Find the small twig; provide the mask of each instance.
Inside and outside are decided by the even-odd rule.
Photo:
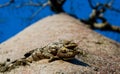
[[[107,4],[110,6],[112,6],[112,5],[114,2],[114,0],[110,0],[112,1],[108,0],[111,1],[106,3]]]
[[[41,3],[35,3],[31,0],[28,1],[30,2],[22,4],[18,6],[15,7],[19,8],[25,6],[43,6],[43,4]]]
[[[91,0],[88,0],[90,6],[93,10],[95,7],[93,5]]]
[[[35,3],[31,0],[29,0],[29,2],[21,4],[15,7],[18,8],[25,6],[33,6],[40,7],[35,13],[34,12],[30,18],[31,19],[37,15],[41,10],[47,6],[50,6],[51,7],[51,11],[52,10],[56,13],[64,12],[64,9],[63,11],[62,6],[66,0],[47,0],[47,2],[43,3]],[[10,1],[2,5],[0,5],[0,7],[4,7],[9,5],[14,2],[14,0],[10,0]]]
[[[10,1],[4,4],[2,4],[1,3],[0,8],[5,7],[15,2],[13,1],[15,0],[10,0]]]
[[[50,2],[49,1],[45,3],[41,6],[43,7],[40,7],[35,13],[31,14],[33,15],[29,18],[32,19],[44,8],[49,5],[50,5]]]
[[[105,5],[104,3],[104,7],[109,8],[107,9],[113,10],[119,13],[120,13],[120,10],[117,9],[112,7],[112,5],[114,2],[114,0],[110,0],[112,1],[106,3]]]
[[[64,12],[64,9],[63,11],[62,6],[66,0],[48,0],[46,3],[42,4],[40,8],[34,13],[33,14],[30,19],[32,19],[32,18],[36,16],[34,15],[37,15],[41,10],[47,6],[50,6],[53,11],[57,13]],[[31,3],[32,3],[32,2],[31,1]]]

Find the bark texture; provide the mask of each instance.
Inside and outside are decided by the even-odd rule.
[[[120,72],[120,44],[113,41],[93,31],[86,27],[84,26],[86,25],[75,19],[67,15],[62,13],[63,14],[59,14],[47,17],[33,24],[27,28],[25,29],[15,36],[6,41],[1,44],[0,45],[0,62],[2,62],[6,60],[6,58],[10,58],[12,60],[10,61],[23,57],[24,53],[33,49],[42,47],[52,42],[54,42],[60,39],[72,40],[78,43],[79,47],[84,50],[87,51],[89,55],[87,57],[83,57],[78,55],[75,59],[69,61],[65,61],[59,60],[49,63],[47,62],[48,60],[47,59],[41,60],[37,62],[32,63],[30,66],[20,67],[15,69],[10,72],[6,73],[9,74],[97,74],[95,73],[102,74],[114,74],[112,73],[119,74]]]

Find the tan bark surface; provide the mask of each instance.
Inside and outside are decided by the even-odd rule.
[[[50,63],[46,62],[48,61],[47,59],[32,63],[30,66],[20,67],[9,72],[8,74],[82,74],[80,73],[89,74],[99,73],[102,74],[107,74],[116,72],[116,74],[119,74],[120,70],[120,44],[113,41],[95,32],[84,26],[84,24],[77,20],[71,17],[66,14],[58,14],[56,15],[50,16],[35,23],[30,26],[22,31],[20,33],[6,41],[1,44],[0,45],[0,62],[2,62],[6,60],[6,58],[11,58],[9,59],[14,60],[23,57],[24,53],[33,49],[41,47],[46,45],[52,42],[58,41],[59,39],[63,39],[72,40],[78,43],[79,47],[84,50],[87,50],[90,55],[86,58],[82,57],[76,57],[76,60],[71,60],[75,62],[68,62],[60,60],[55,61]],[[99,69],[99,71],[95,71],[94,67],[98,67]],[[93,67],[91,67],[85,66],[85,64],[88,64]]]

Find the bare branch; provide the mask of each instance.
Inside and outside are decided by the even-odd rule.
[[[105,4],[108,4],[108,6],[112,6],[112,5],[114,2],[114,0],[107,0],[109,1]]]
[[[10,1],[4,4],[0,5],[0,8],[3,7],[9,6],[11,3],[14,3],[14,0],[10,0]]]
[[[104,7],[109,8],[107,9],[113,10],[119,13],[120,13],[120,10],[117,9],[112,7],[112,6],[114,2],[114,0],[110,0],[110,2],[106,2],[108,3],[104,4]]]
[[[50,5],[51,8],[54,12],[59,13],[64,12],[63,8],[62,7],[62,6],[66,0],[49,0],[51,4]]]
[[[33,14],[30,18],[31,19],[32,19],[44,8],[49,5],[50,5],[50,1],[47,2],[42,5],[42,7],[41,7],[34,13]]]
[[[39,11],[46,6],[49,5],[53,11],[57,13],[64,12],[64,9],[63,11],[62,6],[66,0],[49,0],[45,3],[35,3],[31,0],[28,1],[30,2],[22,4],[16,7],[18,8],[24,6],[29,6],[27,5],[32,6],[39,6],[43,7],[38,10]]]
[[[114,2],[114,0],[109,0],[104,4],[102,4],[98,2],[95,7],[94,5],[93,7],[92,1],[90,0],[88,0],[89,4],[92,9],[98,9],[100,6],[108,9],[113,10],[119,13],[120,13],[120,10],[117,9],[112,7],[112,5]]]
[[[118,26],[114,26],[110,24],[107,22],[103,23],[94,23],[94,28],[97,29],[103,30],[112,31],[120,33],[120,27]]]
[[[28,3],[24,3],[18,6],[16,6],[17,8],[25,6],[43,6],[43,4],[41,3],[35,3],[31,0],[29,0],[29,2]]]
[[[90,28],[92,28],[92,29],[109,30],[109,31],[114,31],[120,33],[120,27],[111,25],[110,23],[107,22],[107,20],[104,17],[103,15],[105,11],[106,11],[107,9],[112,9],[113,10],[113,9],[117,11],[120,11],[113,8],[112,8],[112,4],[113,4],[114,0],[112,0],[108,2],[106,4],[97,3],[95,7],[93,7],[93,5],[91,5],[92,3],[91,0],[88,0],[90,5],[93,9],[92,13],[90,14],[90,16],[88,20],[80,20],[88,25],[89,25]],[[97,22],[97,19],[100,19],[102,21],[102,23],[99,23]],[[106,9],[106,8],[108,8]]]
[[[64,9],[63,11],[62,6],[66,0],[49,0],[45,3],[41,5],[43,6],[41,7],[32,15],[30,19],[31,19],[37,15],[41,10],[47,6],[50,6],[53,11],[57,13],[64,12]],[[32,4],[32,1],[31,2]]]
[[[119,13],[120,13],[120,10],[119,10],[115,8],[112,7],[108,9],[113,10]]]
[[[38,14],[41,10],[47,6],[50,6],[52,8],[50,9],[57,13],[64,12],[64,9],[63,11],[62,6],[66,0],[47,0],[47,2],[43,3],[35,3],[31,0],[29,0],[29,2],[21,4],[21,5],[16,6],[16,8],[19,8],[25,6],[35,6],[39,7],[40,5],[40,8],[34,13],[33,14],[30,18],[31,19]],[[4,7],[9,5],[14,2],[14,0],[10,0],[10,1],[2,5],[0,5],[0,7]]]
[[[93,5],[91,0],[88,0],[90,6],[93,10],[95,7]]]

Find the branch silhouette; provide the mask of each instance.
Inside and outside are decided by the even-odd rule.
[[[118,12],[120,11],[112,7],[112,5],[114,1],[115,0],[108,1],[107,3],[103,4],[102,4],[98,2],[95,7],[94,5],[93,7],[91,0],[88,0],[89,4],[92,9],[92,12],[89,17],[88,20],[81,19],[81,21],[87,24],[87,26],[88,24],[90,28],[95,29],[106,30],[110,31],[114,31],[120,33],[120,27],[111,25],[107,20],[108,19],[105,19],[103,15],[104,13],[105,11],[106,13],[107,9],[109,9],[113,10],[117,12]],[[98,19],[102,21],[101,23],[97,22]]]
[[[87,24],[92,29],[96,29],[105,30],[114,31],[120,33],[120,27],[112,25],[111,25],[103,15],[105,11],[106,12],[109,8],[109,10],[117,11],[116,12],[120,13],[120,10],[113,7],[112,6],[114,2],[114,0],[110,0],[106,1],[107,2],[103,4],[99,2],[95,5],[92,4],[92,0],[88,0],[88,2],[91,8],[92,8],[92,12],[87,20],[85,19],[80,19],[82,22]],[[33,19],[41,10],[47,6],[50,6],[51,10],[56,13],[60,13],[62,12],[66,13],[65,12],[62,7],[66,0],[46,0],[46,2],[42,3],[41,2],[37,3],[34,3],[33,0],[30,0],[26,3],[24,3],[20,5],[16,6],[16,8],[19,8],[25,6],[33,6],[40,7],[38,10],[31,15],[30,19]],[[8,0],[10,1],[4,4],[1,4],[0,7],[4,7],[8,6],[16,1],[14,0]],[[102,21],[101,23],[97,22],[97,18],[98,19]],[[69,15],[71,15],[70,13]],[[74,15],[73,17],[75,17]]]
[[[0,8],[8,6],[13,3],[14,3],[14,0],[10,0],[10,1],[4,4],[2,4],[1,3]]]

